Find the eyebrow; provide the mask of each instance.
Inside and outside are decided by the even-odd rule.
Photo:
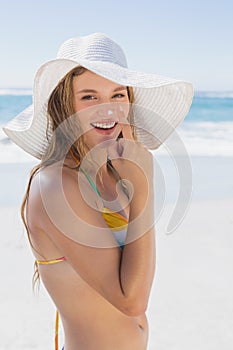
[[[78,93],[76,94],[83,93],[97,93],[99,92],[93,89],[84,89],[76,92]],[[126,87],[124,86],[120,86],[116,88],[112,91],[114,92],[124,90],[126,90]]]

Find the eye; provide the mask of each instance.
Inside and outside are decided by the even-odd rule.
[[[121,98],[125,97],[125,95],[120,93],[118,94],[116,94],[112,97],[115,98]]]
[[[90,100],[95,99],[95,97],[91,95],[86,95],[82,97],[81,100]]]

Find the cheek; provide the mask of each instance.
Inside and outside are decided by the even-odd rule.
[[[130,105],[126,106],[124,110],[125,114],[127,117],[128,120],[129,118],[129,114],[130,106],[128,106]]]
[[[78,118],[78,122],[82,130],[85,132],[89,131],[92,127],[91,128],[90,122],[88,118],[88,116],[84,116],[83,113],[80,117],[80,115],[76,118]]]
[[[75,112],[79,112],[87,108],[88,107],[84,104],[86,103],[81,103],[78,101],[74,101],[74,108]]]
[[[88,111],[88,108],[82,104],[82,106],[81,106],[77,104],[74,105],[77,118],[78,122],[83,129],[87,130],[88,127],[88,125],[90,130],[90,111]]]
[[[127,103],[125,103],[120,106],[123,108],[124,117],[125,116],[129,122],[129,117],[130,105]]]
[[[128,115],[130,108],[131,103],[130,103],[128,98],[125,98],[125,99],[119,102],[124,111],[125,115]]]

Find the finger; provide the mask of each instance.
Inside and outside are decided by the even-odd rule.
[[[126,117],[125,116],[124,112],[122,107],[120,105],[119,110],[119,123],[122,130],[122,132],[123,138],[128,139],[134,140],[133,136],[131,127]]]
[[[118,142],[115,142],[107,148],[107,155],[108,159],[112,160],[115,159],[119,158]]]

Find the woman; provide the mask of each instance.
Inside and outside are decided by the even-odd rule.
[[[128,70],[123,50],[103,33],[96,33],[85,37],[70,39],[61,46],[57,59],[44,64],[39,70],[35,78],[33,97],[34,104],[8,124],[4,130],[11,139],[28,152],[41,160],[31,173],[21,212],[36,261],[36,272],[42,279],[61,316],[65,338],[64,350],[123,349],[143,350],[147,348],[148,330],[146,311],[155,269],[154,195],[153,186],[153,160],[148,148],[155,149],[163,142],[186,115],[191,104],[193,92],[191,84],[172,79]],[[58,349],[58,338],[56,334],[56,349]]]

